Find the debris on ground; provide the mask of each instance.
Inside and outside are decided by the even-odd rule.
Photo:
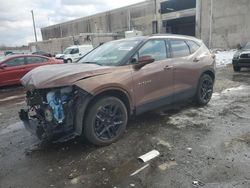
[[[169,161],[171,162],[166,162],[158,166],[160,170],[164,171],[172,167],[172,166],[176,166],[177,165],[176,161]]]
[[[137,174],[148,167],[149,165],[150,164],[146,164],[146,165],[137,170],[130,175],[131,176],[133,176]]]
[[[195,187],[202,186],[206,185],[204,183],[196,180],[192,182],[192,185]]]
[[[139,157],[139,159],[143,162],[147,162],[160,155],[159,151],[155,150],[153,150]]]
[[[190,148],[187,148],[187,150],[190,154],[192,152],[192,148],[188,147]]]
[[[70,181],[72,185],[73,184],[77,184],[79,181],[79,179],[78,178],[74,178]]]

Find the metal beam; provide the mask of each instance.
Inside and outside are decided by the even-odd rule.
[[[194,9],[188,9],[180,11],[169,13],[163,14],[161,15],[162,21],[166,20],[170,20],[180,18],[194,16],[196,15],[196,8],[192,8]]]

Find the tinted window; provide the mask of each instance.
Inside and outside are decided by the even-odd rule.
[[[45,62],[48,60],[46,58],[38,57],[27,57],[27,64],[33,64]]]
[[[146,56],[150,56],[156,60],[157,61],[162,60],[167,58],[166,47],[165,41],[163,40],[149,40],[139,51],[139,57]]]
[[[188,41],[190,40],[186,41],[190,49],[191,53],[192,53],[196,52],[199,48],[200,47],[196,42],[192,41]]]
[[[170,42],[172,50],[172,53],[173,57],[182,57],[190,55],[189,47],[187,45],[185,41],[181,40],[171,40]]]
[[[20,57],[21,58],[15,58],[10,60],[6,62],[6,65],[9,67],[13,66],[17,66],[24,65],[24,58]]]

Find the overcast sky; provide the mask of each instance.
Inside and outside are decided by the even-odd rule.
[[[36,26],[37,28],[38,40],[41,40],[40,28],[43,27],[54,24],[93,14],[120,7],[140,2],[145,0],[0,0],[0,45],[13,46],[26,45],[30,42],[34,41],[34,34],[33,30],[31,14],[31,10],[33,9],[35,16]]]

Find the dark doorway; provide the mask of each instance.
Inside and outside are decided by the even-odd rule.
[[[195,36],[195,16],[190,16],[192,17],[187,17],[175,19],[164,21],[163,20],[163,25],[166,29],[166,33],[179,34],[193,36]]]

